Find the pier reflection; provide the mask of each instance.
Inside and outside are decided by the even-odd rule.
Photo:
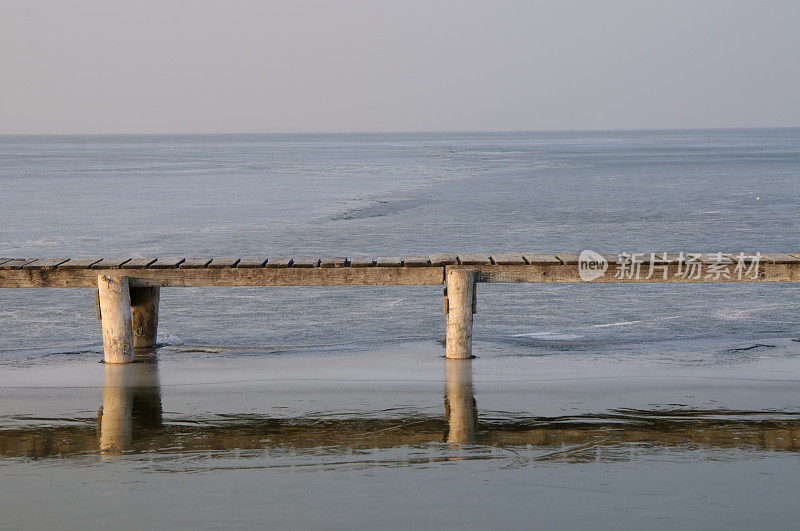
[[[800,412],[711,410],[613,410],[575,416],[539,417],[493,411],[482,417],[476,403],[471,360],[446,360],[444,370],[444,408],[437,413],[413,411],[400,414],[390,411],[339,413],[279,417],[256,413],[238,414],[224,411],[199,417],[190,412],[163,414],[158,364],[153,356],[149,361],[105,366],[102,405],[96,419],[68,417],[59,426],[59,419],[33,419],[26,421],[10,417],[9,425],[0,425],[0,457],[42,458],[92,453],[107,457],[123,453],[150,452],[165,454],[229,452],[233,450],[253,450],[271,455],[295,452],[319,454],[365,454],[391,448],[440,448],[442,444],[472,448],[507,448],[536,460],[556,460],[572,462],[633,459],[637,451],[647,452],[655,448],[692,453],[695,458],[713,458],[713,451],[724,449],[800,452]]]
[[[162,411],[157,362],[154,357],[127,364],[105,364],[102,406],[98,415],[99,448],[102,454],[107,455],[119,453],[132,449],[134,436],[143,437],[162,428]]]
[[[474,396],[472,380],[472,359],[446,359],[445,372],[446,376],[445,397],[445,416],[448,427],[446,439],[447,443],[464,444],[473,444],[476,440],[476,432],[478,415],[476,402]]]

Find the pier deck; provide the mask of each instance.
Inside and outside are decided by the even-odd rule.
[[[605,254],[586,251],[580,253],[470,253],[421,256],[362,258],[329,257],[157,258],[0,258],[0,288],[96,288],[97,317],[102,317],[105,362],[132,362],[135,348],[155,346],[160,288],[165,287],[444,285],[444,308],[447,324],[447,358],[471,358],[473,315],[476,311],[476,283],[656,283],[753,282],[800,282],[800,252],[774,253],[633,253]]]
[[[311,257],[179,258],[42,258],[38,259],[0,258],[0,288],[43,288],[96,287],[99,275],[126,275],[132,287],[278,286],[351,285],[436,285],[444,283],[447,269],[468,269],[476,272],[476,283],[586,282],[580,274],[578,253],[483,254],[470,253],[378,258]],[[609,267],[605,274],[588,282],[800,282],[800,253],[759,253],[757,269],[748,272],[756,253],[695,253],[681,257],[677,254],[643,253],[627,264],[621,264],[617,254],[602,254]]]

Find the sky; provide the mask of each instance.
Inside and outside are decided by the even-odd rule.
[[[0,0],[0,134],[53,133],[165,133],[645,129],[800,126],[800,0],[533,0],[451,1],[157,0],[121,1],[111,0]]]

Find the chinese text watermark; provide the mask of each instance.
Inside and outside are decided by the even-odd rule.
[[[620,253],[616,255],[605,255],[589,250],[584,250],[579,254],[578,265],[580,278],[584,281],[593,281],[608,274],[619,280],[668,280],[671,275],[673,279],[688,281],[713,281],[757,279],[762,258],[760,253],[728,255],[720,252],[707,254],[701,253]]]

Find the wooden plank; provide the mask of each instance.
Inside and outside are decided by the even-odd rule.
[[[220,268],[228,268],[236,266],[240,260],[239,258],[221,257],[219,258],[213,258],[211,262],[207,267],[217,269]]]
[[[159,258],[153,263],[148,267],[151,269],[171,269],[176,268],[186,260],[184,258],[174,257],[170,257],[166,258]]]
[[[90,268],[94,264],[100,262],[103,258],[96,257],[94,258],[84,258],[72,259],[65,263],[60,265],[59,268],[68,270],[75,269],[83,269]]]
[[[205,268],[211,262],[211,258],[189,258],[180,263],[178,267],[182,269],[194,269]]]
[[[668,264],[677,263],[679,255],[673,253],[669,253],[660,252],[656,253],[648,253],[647,259],[646,263],[651,264],[649,263],[660,265]]]
[[[706,264],[730,264],[734,262],[724,253],[700,253],[699,260]]]
[[[563,264],[577,264],[579,260],[579,254],[575,253],[568,253],[556,252],[555,255]]]
[[[756,258],[756,253],[750,252],[743,252],[739,251],[741,252],[727,253],[726,254],[734,263],[738,263],[741,258],[746,264],[753,262],[752,261]],[[758,260],[766,263],[767,261],[763,257],[763,253]]]
[[[649,259],[649,254],[639,253],[632,254],[632,253],[625,254],[625,253],[617,254],[619,253],[598,253],[605,259],[608,264],[612,264],[623,263],[623,261],[629,261],[635,259],[639,263],[644,263],[644,259]]]
[[[490,258],[495,265],[525,265],[526,261],[523,259],[522,255],[510,253],[499,253],[497,254],[491,254]]]
[[[597,253],[610,264],[617,264],[630,263],[635,260],[636,264],[650,264],[652,259],[655,258],[655,263],[668,263],[663,260],[671,256],[664,253],[636,252],[622,252],[620,253]],[[573,260],[571,256],[569,260]]]
[[[476,253],[464,253],[457,255],[458,260],[461,265],[491,265],[491,261],[488,254]]]
[[[398,257],[378,257],[376,260],[376,267],[402,267],[402,258]]]
[[[70,259],[45,258],[41,258],[29,263],[24,265],[22,269],[54,269],[60,265],[68,261]]]
[[[679,258],[679,254],[670,253],[634,252],[636,253],[626,252],[620,253],[598,253],[610,264],[617,264],[630,263],[635,260],[636,264],[659,264],[678,263]],[[684,261],[688,260],[688,255],[684,253]]]
[[[661,252],[657,253],[646,253],[646,257],[643,261],[643,263],[650,263],[654,257],[653,263],[661,265],[666,264],[685,264],[692,261],[697,262],[704,262],[701,259],[704,255],[709,258],[716,253],[700,253],[694,252],[672,253],[666,253]],[[723,256],[730,256],[726,253],[723,253]]]
[[[776,264],[789,263],[789,264],[800,263],[800,258],[792,256],[788,254],[784,253],[761,253],[761,260]]]
[[[21,269],[23,266],[36,260],[37,259],[31,258],[25,259],[14,259],[7,261],[3,264],[0,264],[0,269],[5,270],[17,269]]]
[[[357,258],[351,258],[350,263],[351,267],[370,267],[375,266],[376,262],[374,258],[367,258],[359,257]]]
[[[91,266],[92,269],[117,269],[123,264],[130,260],[130,258],[104,258],[104,259],[96,263]]]
[[[425,267],[431,264],[427,256],[423,256],[411,255],[412,256],[406,255],[403,260],[404,267]]]
[[[297,268],[316,268],[319,264],[320,260],[319,258],[303,257],[298,258],[294,258],[292,261],[292,267]]]
[[[267,262],[266,267],[269,268],[287,268],[291,266],[294,260],[290,257],[275,257],[277,258],[272,258]]]
[[[155,262],[156,262],[156,258],[132,258],[131,260],[125,263],[120,266],[121,269],[142,269],[146,268]]]
[[[320,262],[320,267],[347,267],[349,264],[347,257],[324,257]]]
[[[132,287],[189,287],[212,286],[307,286],[410,285],[441,285],[444,277],[444,267],[421,267],[407,268],[403,267],[323,268],[237,268],[205,269],[139,269],[126,274]],[[0,288],[59,287],[97,287],[98,271],[93,269],[63,270],[59,268],[53,270],[0,270]]]
[[[523,253],[523,259],[529,264],[561,264],[561,261],[552,253]]]
[[[238,268],[262,268],[268,262],[267,258],[255,257],[245,257],[240,260],[236,266]]]
[[[457,264],[457,258],[455,254],[447,253],[437,253],[439,254],[429,255],[431,266],[443,266],[453,264]]]

